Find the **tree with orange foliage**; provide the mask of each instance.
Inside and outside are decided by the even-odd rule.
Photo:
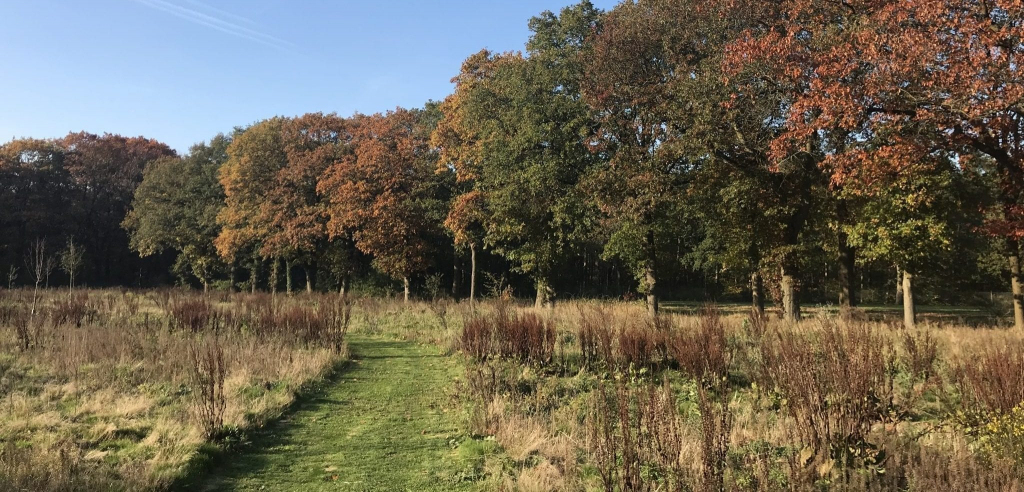
[[[352,151],[330,167],[319,181],[317,189],[326,202],[327,231],[331,238],[351,236],[360,251],[373,256],[373,264],[377,269],[403,282],[405,301],[409,300],[411,277],[430,265],[431,250],[430,235],[435,232],[436,225],[430,218],[436,192],[435,179],[435,157],[428,144],[427,133],[421,128],[424,111],[400,109],[370,116],[358,115],[351,119]]]
[[[444,223],[445,227],[451,232],[456,245],[468,248],[470,252],[470,291],[469,300],[471,304],[475,302],[477,259],[477,248],[481,245],[486,233],[484,226],[486,220],[485,201],[482,193],[478,190],[471,190],[454,198]]]
[[[282,126],[282,139],[287,162],[276,174],[273,186],[263,206],[265,215],[271,222],[270,233],[264,240],[262,251],[265,255],[296,259],[303,264],[306,274],[306,288],[309,293],[313,289],[320,252],[325,251],[327,239],[325,206],[316,190],[318,180],[329,167],[343,158],[349,151],[348,144],[350,137],[347,131],[346,121],[334,114],[313,113],[285,120]]]
[[[220,182],[224,189],[225,205],[216,218],[222,229],[215,241],[218,253],[230,264],[235,264],[244,252],[262,252],[266,240],[278,231],[272,230],[273,224],[266,205],[278,174],[287,164],[287,156],[282,136],[283,118],[272,118],[255,124],[236,135],[227,151],[228,159],[220,168]],[[289,293],[291,289],[290,267],[286,271]],[[275,262],[281,257],[273,257]]]

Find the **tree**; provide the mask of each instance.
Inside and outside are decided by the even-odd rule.
[[[223,267],[213,243],[221,231],[217,216],[224,204],[224,193],[218,179],[219,168],[227,161],[227,150],[232,141],[231,137],[220,134],[212,139],[209,144],[203,143],[192,146],[188,156],[181,158],[166,158],[156,161],[147,167],[142,182],[136,190],[131,210],[122,224],[130,233],[130,246],[144,257],[170,249],[178,253],[175,270],[183,281],[187,275],[195,276],[206,290],[213,278]]]
[[[73,193],[74,185],[65,166],[65,150],[53,140],[19,139],[0,146],[0,210],[4,211],[0,216],[0,263],[9,265],[11,271],[16,271],[24,252],[31,249],[35,240],[43,237],[63,239],[75,225]]]
[[[35,239],[26,253],[24,261],[27,268],[33,280],[34,286],[31,312],[33,316],[37,313],[37,305],[39,298],[38,292],[40,287],[49,276],[55,267],[57,262],[55,258],[47,250],[45,237]]]
[[[471,304],[475,302],[477,262],[477,249],[484,239],[486,232],[483,225],[487,219],[486,215],[484,197],[482,193],[476,190],[471,190],[456,197],[453,201],[444,223],[445,227],[451,232],[456,245],[467,247],[470,251],[471,258],[470,291],[469,300]]]
[[[233,265],[246,251],[264,253],[277,261],[280,257],[274,249],[266,247],[267,238],[282,232],[274,229],[275,224],[270,215],[271,207],[267,205],[279,172],[287,166],[287,156],[282,136],[283,118],[272,118],[258,123],[236,134],[227,149],[227,160],[219,169],[219,180],[225,196],[224,206],[217,215],[217,223],[222,227],[214,243],[219,254],[224,260]],[[289,294],[291,290],[290,256],[287,270]]]
[[[486,157],[480,136],[469,120],[474,117],[474,93],[482,82],[493,75],[498,59],[485,50],[473,55],[463,62],[461,73],[451,80],[455,85],[455,91],[438,106],[441,117],[431,135],[431,144],[439,151],[437,174],[454,174],[459,191],[451,203],[444,225],[452,235],[456,246],[469,247],[471,256],[470,303],[475,302],[476,280],[476,252],[486,239],[486,197],[478,188],[476,182],[480,172],[481,160]]]
[[[331,238],[352,237],[358,250],[373,256],[373,264],[378,270],[403,282],[405,301],[409,300],[410,278],[430,265],[431,244],[428,239],[436,225],[427,218],[436,189],[433,179],[436,165],[424,132],[419,129],[421,112],[399,109],[383,114],[354,117],[350,123],[353,151],[329,167],[317,186],[317,190],[327,203],[327,231]]]
[[[347,131],[345,120],[334,114],[311,113],[295,118],[284,120],[281,129],[281,136],[287,161],[285,166],[277,171],[266,201],[263,205],[263,216],[269,221],[268,234],[264,240],[262,250],[263,255],[291,258],[303,262],[306,274],[306,290],[312,292],[318,254],[325,249],[327,217],[317,187],[318,180],[330,166],[339,161],[349,152],[348,143],[351,138]]]
[[[65,248],[60,255],[60,263],[61,269],[69,276],[69,291],[73,290],[75,283],[75,275],[80,269],[83,262],[84,251],[79,245],[75,243],[73,237],[70,237]]]
[[[583,140],[590,122],[589,110],[578,95],[582,71],[580,55],[587,35],[594,29],[601,15],[588,1],[563,9],[559,16],[547,11],[529,22],[533,33],[527,46],[527,57],[517,53],[493,54],[484,50],[468,59],[456,80],[457,92],[442,105],[443,118],[433,139],[441,149],[442,163],[453,166],[460,181],[472,180],[473,198],[461,204],[475,203],[475,211],[484,211],[484,245],[513,263],[515,269],[530,276],[537,284],[537,306],[553,302],[553,276],[579,240],[582,220],[586,214],[577,184],[582,173],[594,160]]]
[[[841,130],[854,137],[856,144],[832,157],[833,181],[864,180],[892,169],[864,166],[863,162],[899,167],[908,164],[893,158],[867,159],[865,153],[891,154],[905,143],[929,148],[940,145],[966,163],[975,154],[984,154],[994,162],[1000,181],[1001,218],[990,223],[989,231],[1006,239],[1015,293],[1015,323],[1024,328],[1024,305],[1020,287],[1017,239],[1021,236],[1020,203],[1024,180],[1024,156],[1019,137],[1022,127],[1020,103],[1024,90],[1018,61],[1024,47],[1019,41],[1024,33],[1024,13],[1015,0],[933,2],[888,0],[835,3],[792,0],[781,6],[790,20],[771,33],[741,44],[736,55],[750,48],[776,58],[780,55],[816,67],[813,72],[796,73],[814,87],[794,102],[796,110],[788,123],[790,131],[779,147],[829,128]],[[893,145],[863,148],[877,134],[885,134]]]
[[[882,260],[897,267],[902,274],[901,282],[903,298],[905,327],[912,328],[916,325],[914,286],[913,279],[936,265],[948,265],[954,261],[955,248],[965,242],[961,239],[960,228],[976,229],[982,222],[969,204],[979,189],[978,177],[957,165],[952,156],[947,153],[914,146],[907,146],[898,152],[905,164],[897,171],[866,184],[847,187],[847,192],[858,195],[863,204],[859,221],[846,229],[852,243],[861,251],[865,260]],[[890,155],[897,151],[890,148]]]
[[[596,168],[588,177],[587,184],[602,211],[607,215],[614,230],[609,246],[614,247],[609,253],[622,257],[633,265],[652,316],[658,312],[657,275],[658,239],[675,207],[673,203],[681,194],[686,163],[674,141],[677,132],[669,116],[672,98],[670,82],[676,69],[671,49],[684,48],[667,43],[666,2],[621,3],[604,19],[600,31],[593,37],[582,91],[586,101],[596,110],[599,126],[594,137],[595,150],[609,157],[606,164]]]
[[[82,132],[69,134],[60,142],[65,150],[65,164],[74,184],[74,215],[78,224],[78,235],[83,238],[83,246],[90,251],[104,253],[96,256],[97,262],[93,265],[96,281],[114,282],[130,278],[137,263],[130,249],[129,240],[121,225],[130,208],[136,188],[142,181],[145,167],[151,162],[162,157],[175,157],[175,152],[163,143],[142,137],[126,137],[112,134],[96,135]]]

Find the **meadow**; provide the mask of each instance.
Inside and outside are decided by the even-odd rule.
[[[859,314],[843,319],[825,310],[797,324],[713,306],[669,309],[653,319],[642,304],[604,301],[565,302],[540,310],[505,298],[471,304],[443,299],[418,302],[321,294],[283,295],[111,290],[0,291],[0,488],[16,490],[703,490],[1021,490],[1024,447],[1024,335],[1004,327],[926,321],[909,331],[896,320]]]

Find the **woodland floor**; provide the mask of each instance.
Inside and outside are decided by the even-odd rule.
[[[480,488],[478,465],[459,444],[474,445],[460,428],[459,408],[451,400],[453,383],[462,371],[457,358],[445,356],[433,347],[410,342],[358,336],[350,337],[351,361],[323,390],[307,399],[280,421],[253,436],[252,443],[238,453],[225,457],[208,478],[201,490],[416,490],[472,490]]]

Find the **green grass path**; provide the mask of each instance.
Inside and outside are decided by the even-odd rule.
[[[457,359],[444,356],[435,348],[410,342],[353,336],[349,343],[353,360],[317,394],[304,401],[281,421],[255,434],[252,444],[238,454],[225,457],[206,482],[205,490],[329,490],[360,491],[365,490],[413,491],[474,489],[474,484],[461,479],[473,465],[458,462],[453,446],[463,435],[447,401],[452,381],[460,374]]]

